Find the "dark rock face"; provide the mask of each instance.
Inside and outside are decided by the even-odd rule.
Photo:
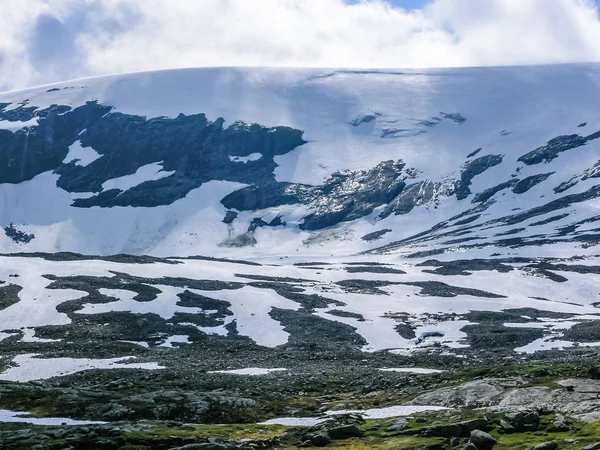
[[[402,161],[384,161],[371,170],[364,170],[336,173],[321,187],[313,194],[313,199],[309,204],[316,211],[305,218],[300,228],[306,230],[315,230],[324,228],[343,221],[350,221],[371,214],[376,207],[389,203],[404,189],[405,184],[402,172],[405,166]]]
[[[0,311],[14,304],[18,303],[20,299],[19,300],[18,294],[22,289],[22,287],[16,285],[12,285],[0,286]]]
[[[392,214],[407,214],[416,206],[428,203],[435,199],[441,195],[448,196],[454,194],[454,183],[448,184],[429,180],[426,180],[410,185],[391,201],[379,217],[384,218]]]
[[[4,231],[7,237],[9,237],[13,242],[26,244],[30,242],[35,238],[35,234],[26,233],[16,228],[15,224],[11,223],[8,227],[4,227]]]
[[[517,194],[521,194],[526,192],[536,185],[544,181],[554,173],[550,173],[540,174],[528,177],[518,182],[513,188],[513,192]]]
[[[323,185],[315,187],[288,183],[269,182],[259,186],[254,185],[237,191],[225,197],[221,202],[227,209],[253,210],[298,203],[308,205],[314,212],[304,218],[304,222],[299,228],[306,230],[317,230],[345,221],[350,221],[372,213],[375,208],[388,203],[404,189],[406,177],[403,173],[404,165],[403,161],[384,161],[371,170],[346,171],[334,173]]]
[[[458,184],[456,191],[457,199],[462,200],[471,194],[470,188],[471,182],[476,176],[481,174],[488,169],[501,163],[503,159],[503,155],[487,155],[466,163],[462,172],[461,173],[461,179]]]
[[[390,229],[384,229],[382,230],[376,231],[363,236],[361,239],[364,241],[369,242],[374,241],[380,239],[386,234],[393,231]]]
[[[16,131],[0,130],[0,183],[18,183],[50,170],[60,175],[56,185],[69,192],[92,192],[98,195],[75,200],[74,207],[147,206],[167,205],[183,197],[190,191],[211,180],[233,181],[255,185],[274,183],[275,156],[287,153],[304,143],[302,131],[284,127],[267,128],[257,124],[235,123],[223,129],[224,119],[220,118],[211,123],[203,114],[186,116],[182,114],[172,119],[163,117],[148,119],[144,117],[119,113],[110,113],[111,107],[90,102],[71,111],[69,107],[55,106],[39,111],[31,106],[0,113],[0,120],[28,120],[37,117],[40,124]],[[103,191],[102,184],[111,179],[133,174],[141,167],[153,163],[161,163],[164,171],[175,172],[170,176],[154,181],[147,181],[126,191],[116,190]],[[78,139],[83,147],[91,147],[101,156],[86,166],[78,165],[74,162],[63,163],[69,148]],[[260,154],[260,158],[243,162],[235,161],[235,157],[245,157],[255,153]]]
[[[481,193],[476,194],[471,203],[478,203],[485,202],[495,195],[497,193],[501,191],[509,188],[513,186],[517,183],[517,180],[510,180],[510,181],[502,183],[498,185],[481,192]]]
[[[69,107],[52,106],[44,110],[36,112],[34,107],[21,108],[0,113],[0,120],[21,121],[27,121],[37,117],[40,125],[26,127],[15,132],[7,130],[0,130],[0,183],[19,183],[33,178],[41,173],[59,168],[68,153],[68,147],[76,141],[79,133],[98,121],[111,110],[111,107],[99,105],[93,102],[88,103],[71,111]]]
[[[546,145],[538,148],[520,157],[518,161],[522,162],[528,165],[538,164],[542,162],[548,162],[558,157],[560,153],[580,147],[592,140],[600,138],[600,131],[586,137],[575,134],[569,135],[559,136],[550,140]]]
[[[583,181],[590,178],[599,178],[600,176],[600,161],[599,161],[593,166],[585,170],[581,179]]]

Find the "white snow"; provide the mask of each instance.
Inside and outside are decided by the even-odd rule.
[[[93,421],[89,421],[75,420],[67,418],[57,418],[53,417],[43,418],[37,418],[32,416],[27,413],[0,409],[0,422],[5,423],[27,423],[37,425],[55,426],[68,425],[86,425],[103,424],[107,422]]]
[[[405,373],[416,374],[435,374],[442,373],[445,371],[436,369],[416,368],[381,368],[380,371],[389,372]]]
[[[81,143],[79,140],[72,144],[69,148],[68,154],[63,161],[63,163],[67,163],[74,162],[75,165],[84,167],[87,166],[102,156],[96,152],[93,148],[89,147],[82,147]]]
[[[17,105],[27,99],[30,105],[42,108],[55,104],[81,105],[92,98],[114,107],[114,111],[151,118],[204,113],[210,121],[223,116],[229,125],[237,120],[269,126],[288,126],[303,130],[308,143],[275,158],[277,181],[318,184],[337,170],[370,169],[383,160],[400,159],[419,170],[414,181],[457,178],[469,152],[481,146],[480,155],[503,154],[503,163],[474,178],[471,189],[474,194],[505,181],[519,168],[518,178],[555,171],[549,179],[519,196],[508,190],[495,194],[495,202],[475,224],[518,208],[522,211],[545,202],[593,187],[594,179],[585,180],[565,193],[557,194],[551,189],[597,163],[600,142],[593,141],[546,164],[526,166],[516,159],[559,135],[589,134],[600,129],[596,111],[600,99],[599,64],[579,65],[387,71],[354,71],[330,69],[197,69],[140,73],[70,81],[69,88],[47,93],[47,87],[1,94],[0,101]],[[288,205],[241,215],[231,227],[221,222],[225,212],[220,202],[228,189],[202,189],[165,208],[93,208],[84,211],[70,206],[75,197],[56,187],[56,176],[48,172],[16,186],[0,185],[0,224],[23,223],[33,227],[37,239],[26,245],[27,251],[72,251],[88,254],[132,253],[166,255],[218,254],[257,257],[269,254],[349,255],[416,234],[471,207],[472,196],[462,201],[441,196],[437,205],[419,205],[409,214],[379,220],[375,214],[329,230],[324,234],[303,232],[293,227],[306,214],[305,207]],[[257,230],[258,245],[242,249],[219,246],[233,231],[246,228],[252,219],[263,215],[272,217],[280,213],[289,226]],[[163,169],[159,161],[141,167],[136,173],[107,181],[102,188],[126,190],[145,182],[172,175]],[[589,217],[598,209],[598,201],[591,200],[569,208],[571,218],[518,232],[514,237],[553,232],[557,226]],[[67,160],[78,160],[79,166],[91,163],[97,155],[91,148],[81,148],[79,141],[71,147]],[[379,241],[369,244],[360,239],[363,235],[385,227],[394,230]],[[538,256],[561,253],[559,244],[532,248]],[[483,241],[512,227],[498,225],[484,233],[475,233]],[[0,250],[7,252],[24,250],[9,239],[1,237]],[[259,152],[243,157],[230,157],[241,165],[259,159]],[[444,117],[443,113],[460,113],[467,121],[460,124]],[[36,123],[1,122],[0,128],[27,127]],[[407,129],[395,137],[381,137],[385,129]],[[350,124],[366,116],[375,118],[356,127]],[[440,245],[446,238],[423,244],[422,249]],[[491,254],[499,250],[492,247],[471,252]],[[525,225],[550,217],[546,214],[527,220]],[[417,250],[413,247],[397,250],[402,254]],[[510,130],[510,135],[499,136],[499,130]],[[590,248],[581,248],[581,254],[593,253]],[[111,232],[115,223],[122,232]],[[585,128],[576,127],[580,122],[588,122]],[[462,249],[455,245],[451,251],[458,252]]]
[[[270,373],[283,372],[289,370],[284,368],[274,368],[270,369],[260,368],[255,368],[251,367],[251,368],[238,369],[232,370],[226,370],[210,371],[207,373],[220,374],[240,375],[251,376],[269,375]]]
[[[102,189],[105,191],[113,189],[118,189],[122,191],[126,191],[147,181],[154,181],[173,175],[176,171],[164,171],[161,163],[152,163],[140,167],[134,174],[126,175],[121,177],[108,180],[102,184]]]
[[[23,382],[48,379],[58,376],[63,376],[91,369],[133,369],[154,370],[163,369],[163,367],[155,363],[140,363],[128,362],[136,358],[128,357],[124,357],[108,359],[86,359],[64,358],[37,358],[35,354],[22,354],[14,357],[13,362],[17,366],[11,367],[0,374],[0,380],[8,381]]]
[[[326,414],[330,416],[349,414],[357,414],[366,419],[379,419],[408,416],[415,413],[433,411],[448,410],[449,408],[433,406],[410,406],[400,405],[391,407],[362,410],[347,410],[327,411]]]
[[[38,119],[37,117],[27,121],[12,121],[0,120],[0,129],[4,130],[8,130],[14,133],[15,132],[22,129],[26,127],[34,126],[38,125]]]
[[[158,346],[162,347],[175,348],[178,346],[174,344],[186,344],[190,343],[189,338],[189,336],[183,335],[174,335],[165,340],[166,341]]]
[[[291,418],[278,418],[272,419],[259,423],[259,425],[278,425],[294,427],[312,427],[327,421],[330,418],[309,418],[293,417]]]
[[[244,164],[248,162],[256,161],[262,158],[263,155],[260,153],[253,153],[247,156],[229,156],[230,161],[235,162],[244,163]]]
[[[334,416],[348,414],[356,414],[361,416],[366,419],[380,419],[409,416],[416,413],[437,411],[446,410],[450,408],[431,406],[406,406],[401,405],[384,408],[379,408],[363,410],[350,410],[326,411],[327,417],[310,418],[310,417],[277,418],[259,423],[262,425],[275,425],[294,426],[309,427],[317,425],[326,421]]]
[[[280,296],[271,290],[262,289],[246,286],[241,289],[215,292],[192,289],[189,291],[229,302],[231,305],[230,309],[235,316],[229,318],[228,323],[232,320],[236,319],[237,329],[240,335],[248,336],[259,345],[273,347],[287,343],[289,335],[283,328],[281,324],[268,315],[274,307],[285,309],[296,310],[300,308],[299,304]]]

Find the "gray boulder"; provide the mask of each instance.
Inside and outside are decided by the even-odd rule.
[[[478,419],[450,424],[435,425],[421,429],[420,434],[425,437],[441,437],[445,438],[458,437],[470,437],[473,430],[480,429],[487,429],[488,422],[487,419],[481,418]]]
[[[548,441],[550,442],[545,442],[535,446],[533,450],[555,450],[558,448],[558,444],[554,441]]]
[[[553,422],[552,421],[552,425],[549,429],[549,431],[554,432],[565,432],[570,430],[571,428],[569,421],[562,415],[561,414],[557,414]]]
[[[328,433],[329,437],[333,440],[343,440],[348,439],[354,437],[361,437],[363,434],[361,430],[355,425],[345,425],[339,427],[328,429]]]
[[[306,435],[305,437],[308,443],[316,447],[324,447],[331,443],[331,439],[327,432],[321,431],[320,432],[312,433]]]
[[[480,430],[473,430],[471,433],[469,443],[473,444],[477,450],[491,450],[497,443],[496,439],[489,434]]]
[[[500,426],[505,432],[517,432],[534,431],[538,429],[540,421],[540,417],[538,413],[532,410],[520,410],[506,413],[503,421],[501,421]]]
[[[596,442],[598,443],[594,443],[581,448],[580,450],[600,450],[600,442]]]
[[[391,425],[385,430],[388,432],[393,432],[405,430],[409,425],[407,420],[402,418],[399,418]]]

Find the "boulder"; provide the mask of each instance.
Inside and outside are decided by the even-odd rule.
[[[569,421],[563,416],[561,414],[557,414],[553,422],[552,423],[551,427],[549,427],[548,431],[555,432],[565,432],[570,430],[571,429]]]
[[[487,429],[488,422],[487,419],[482,418],[466,421],[451,424],[435,425],[421,429],[420,434],[425,437],[441,437],[445,438],[458,437],[470,437],[472,431],[478,429]]]
[[[554,441],[548,441],[550,442],[545,442],[535,446],[533,450],[555,450],[558,448],[558,444]]]
[[[600,450],[600,442],[598,442],[596,443],[590,444],[586,446],[581,448],[580,450]]]
[[[540,417],[538,413],[532,410],[521,410],[519,411],[509,412],[505,414],[504,420],[499,423],[504,432],[519,432],[534,431],[538,429],[540,421]]]
[[[328,428],[328,433],[329,437],[333,440],[343,440],[348,439],[354,437],[361,437],[363,434],[361,430],[355,425],[347,425],[329,429]]]
[[[497,443],[496,439],[489,434],[483,431],[479,430],[473,430],[471,433],[469,443],[473,444],[477,450],[491,450]]]
[[[386,429],[387,432],[393,432],[405,430],[409,425],[407,420],[402,418],[399,418]]]
[[[195,444],[188,444],[183,446],[171,448],[170,450],[230,450],[233,448],[225,444],[213,443],[197,443]]]
[[[323,431],[314,433],[310,433],[305,436],[305,438],[310,445],[317,447],[324,447],[331,443],[331,439],[328,433]]]

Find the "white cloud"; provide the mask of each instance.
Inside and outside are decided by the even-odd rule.
[[[550,63],[577,61],[600,61],[600,18],[591,0],[434,0],[421,11],[406,11],[381,0],[367,0],[351,5],[339,0],[0,0],[0,89],[97,74],[182,67],[242,65],[350,67],[434,67]],[[67,59],[57,54],[61,64],[42,65],[36,47],[52,39],[56,29],[45,37],[40,29],[40,18],[49,16],[65,28],[60,45],[66,45]]]

